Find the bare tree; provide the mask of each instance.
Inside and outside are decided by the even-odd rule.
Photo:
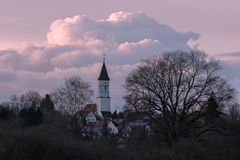
[[[54,90],[51,94],[52,99],[55,104],[56,109],[58,109],[65,113],[72,114],[76,113],[78,111],[83,108],[86,103],[90,102],[93,94],[93,90],[92,90],[89,82],[86,82],[82,80],[79,76],[72,76],[74,77],[67,78],[65,81],[64,85]]]
[[[229,117],[232,121],[236,121],[239,120],[240,114],[240,109],[239,111],[240,107],[239,103],[235,103],[229,107]]]
[[[213,94],[219,106],[223,108],[233,99],[235,92],[218,73],[221,67],[218,62],[207,57],[203,52],[197,50],[193,50],[189,52],[180,51],[170,52],[165,52],[162,56],[153,58],[143,61],[141,65],[127,76],[125,88],[127,92],[125,98],[128,104],[132,106],[138,111],[143,111],[151,113],[153,118],[163,127],[166,132],[168,139],[176,139],[181,136],[189,134],[202,117],[204,109],[207,105],[207,100]]]
[[[19,95],[14,95],[10,96],[10,100],[12,101],[12,105],[14,105],[12,107],[20,109],[24,108],[28,108],[32,107],[36,109],[36,108],[40,107],[41,100],[42,98],[40,94],[36,91],[29,91],[23,94],[18,96]]]

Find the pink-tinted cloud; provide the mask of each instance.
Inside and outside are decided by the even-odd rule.
[[[124,91],[122,87],[124,83],[125,77],[137,64],[142,59],[157,55],[166,50],[174,50],[178,49],[189,50],[188,42],[197,39],[199,35],[197,33],[189,32],[184,33],[176,31],[171,27],[160,23],[141,12],[134,13],[121,11],[112,14],[106,19],[95,20],[85,16],[80,15],[56,20],[50,25],[50,30],[47,34],[47,45],[37,46],[28,43],[24,43],[12,49],[0,51],[0,72],[8,78],[0,80],[0,89],[3,83],[10,87],[7,93],[6,88],[0,91],[0,95],[5,98],[11,93],[20,93],[31,89],[38,90],[42,93],[50,92],[54,88],[58,86],[63,82],[65,78],[74,75],[79,75],[93,84],[96,91],[97,79],[101,65],[103,52],[107,54],[107,65],[111,79],[111,86],[112,102],[114,107],[121,105],[123,101],[121,99]],[[15,76],[11,76],[13,72]]]
[[[146,49],[157,47],[159,50],[161,46],[161,43],[157,40],[145,39],[143,40],[142,40],[138,42],[125,42],[119,45],[118,49],[116,50],[120,53],[132,54],[135,53],[136,55],[136,51],[143,50],[148,50]]]

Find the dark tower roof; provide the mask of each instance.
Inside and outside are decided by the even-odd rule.
[[[105,61],[103,61],[102,69],[101,70],[100,74],[98,78],[98,80],[105,80],[109,81],[110,79],[108,75],[105,63]]]

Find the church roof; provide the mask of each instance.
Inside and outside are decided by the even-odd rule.
[[[95,104],[87,104],[83,109],[83,111],[89,112],[93,112],[93,113],[97,112],[97,104],[93,103]]]
[[[100,74],[98,78],[98,80],[108,80],[109,82],[110,79],[108,75],[105,63],[104,61],[102,67]]]

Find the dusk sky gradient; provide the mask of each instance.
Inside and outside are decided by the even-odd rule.
[[[160,55],[161,51],[181,49],[186,50],[195,47],[206,52],[211,56],[220,60],[225,69],[222,72],[223,76],[228,79],[233,86],[240,92],[240,75],[238,70],[240,67],[240,23],[239,19],[240,13],[240,0],[203,0],[199,1],[189,0],[143,0],[135,1],[123,0],[119,1],[113,0],[104,0],[98,1],[90,0],[86,1],[74,0],[43,0],[39,1],[27,0],[0,0],[0,90],[0,101],[7,101],[10,94],[19,94],[29,90],[38,90],[43,94],[49,92],[63,82],[64,78],[77,74],[81,76],[86,80],[90,81],[95,89],[97,84],[96,80],[101,64],[103,51],[107,53],[107,65],[111,81],[112,104],[114,107],[123,105],[121,98],[124,92],[122,88],[124,81],[124,77],[137,65],[140,60],[156,55]]]

